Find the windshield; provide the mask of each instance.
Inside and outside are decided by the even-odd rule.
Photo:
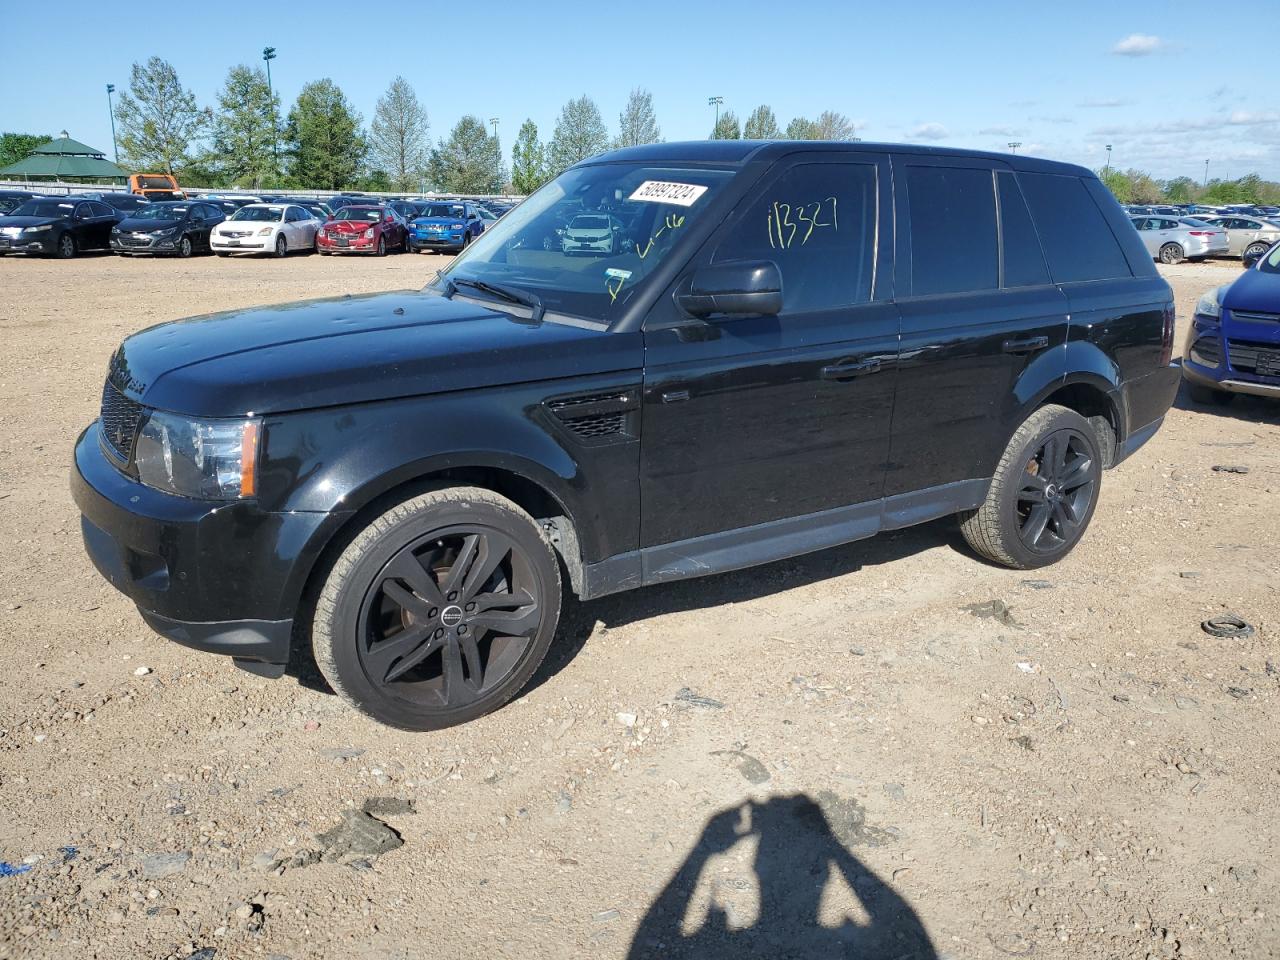
[[[453,204],[426,204],[421,207],[419,216],[437,218],[460,218],[464,216],[464,206]]]
[[[666,168],[636,163],[610,163],[572,169],[544,187],[490,227],[441,274],[434,287],[447,288],[447,281],[477,280],[535,293],[547,310],[608,323],[706,210],[734,174],[727,170]],[[572,231],[592,229],[598,235],[578,239]]]
[[[45,200],[41,201],[28,201],[12,211],[12,216],[22,216],[69,219],[74,211],[75,203],[64,202],[52,200]]]
[[[186,216],[189,209],[188,205],[153,204],[141,208],[131,213],[130,219],[139,220],[172,220],[182,219]]]
[[[343,220],[369,222],[378,222],[382,217],[381,211],[375,208],[361,208],[348,206],[340,209],[334,216],[334,220]]]
[[[279,221],[283,214],[284,208],[279,206],[261,207],[250,206],[239,209],[230,219],[234,221]]]

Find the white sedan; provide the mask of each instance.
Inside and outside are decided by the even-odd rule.
[[[321,224],[308,209],[296,204],[276,204],[258,203],[244,206],[228,219],[217,225],[210,234],[210,245],[215,254],[224,257],[234,253],[272,254],[280,258],[294,251],[313,252],[316,248],[316,235]]]

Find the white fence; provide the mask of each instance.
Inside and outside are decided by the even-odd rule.
[[[0,190],[21,190],[48,195],[60,195],[127,190],[127,186],[114,184],[47,181],[0,180]],[[184,185],[180,188],[187,193],[213,193],[223,196],[233,196],[246,195],[293,196],[323,199],[334,196],[353,195],[349,192],[322,190],[282,190],[269,189],[261,191],[234,188],[228,189],[197,187]],[[441,196],[459,196],[459,194],[361,191],[354,195],[376,198],[396,198],[407,196],[430,198]],[[518,201],[524,196],[496,194],[467,194],[466,198],[481,200],[488,199]]]

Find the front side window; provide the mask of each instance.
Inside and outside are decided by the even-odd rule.
[[[1132,277],[1132,273],[1122,249],[1085,184],[1079,177],[1059,174],[1019,173],[1018,178],[1046,253],[1054,281],[1059,283]]]
[[[704,213],[733,174],[728,169],[689,169],[630,162],[596,164],[571,169],[536,192],[513,212],[482,232],[474,243],[441,273],[434,289],[449,289],[451,282],[468,296],[476,289],[465,284],[479,282],[510,287],[536,296],[546,311],[609,323]],[[569,229],[575,219],[584,215],[609,220],[609,228],[582,236]],[[438,204],[447,207],[463,212],[463,204]]]
[[[912,165],[906,169],[911,231],[911,290],[914,295],[958,293],[996,289],[998,284],[996,213],[992,170]]]
[[[802,163],[791,168],[762,190],[736,221],[713,255],[713,262],[765,260],[777,263],[783,278],[783,315],[841,308],[871,300],[877,216],[877,167],[867,163]]]

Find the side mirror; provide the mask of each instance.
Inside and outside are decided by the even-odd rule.
[[[771,261],[730,261],[701,267],[692,275],[687,292],[678,294],[677,301],[680,307],[694,317],[762,315],[769,316],[780,313],[783,306],[782,276],[776,264]]]

